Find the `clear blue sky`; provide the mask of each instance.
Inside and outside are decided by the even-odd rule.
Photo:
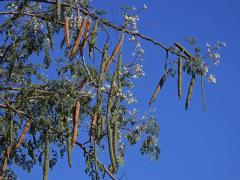
[[[132,147],[128,150],[126,158],[126,163],[120,172],[126,172],[126,176],[122,179],[135,180],[155,179],[164,180],[240,180],[240,118],[239,114],[240,92],[240,69],[240,0],[200,0],[136,0],[132,1],[122,0],[102,0],[96,5],[112,10],[117,17],[117,5],[126,2],[141,8],[145,2],[148,7],[147,11],[140,17],[140,32],[157,39],[169,45],[176,40],[182,42],[185,35],[196,37],[204,46],[206,42],[214,43],[218,40],[226,42],[227,46],[221,51],[221,64],[216,68],[210,70],[217,75],[217,84],[211,84],[207,83],[205,88],[207,108],[207,112],[204,112],[201,103],[200,82],[197,82],[193,95],[189,112],[184,111],[184,102],[187,91],[185,87],[182,102],[177,99],[176,78],[168,82],[154,105],[158,111],[157,116],[161,129],[159,140],[161,151],[160,159],[156,162],[150,160],[148,157],[140,155],[137,148]],[[137,89],[136,94],[139,100],[137,106],[141,112],[146,110],[148,101],[162,73],[164,56],[163,51],[149,43],[142,43],[145,50],[145,68],[146,76],[136,84]],[[89,179],[84,173],[84,161],[79,149],[74,150],[73,168],[69,169],[67,165],[66,159],[59,161],[58,165],[50,172],[49,179],[56,179],[60,180],[67,179]],[[19,174],[19,180],[41,179],[41,169],[35,167],[31,174],[27,175],[21,171]],[[185,77],[185,86],[188,86],[189,79]],[[111,12],[109,17],[111,20]]]

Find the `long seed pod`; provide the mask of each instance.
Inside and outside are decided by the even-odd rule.
[[[13,132],[14,133],[13,129],[14,127],[12,116],[11,111],[10,113],[10,117],[9,126],[9,130],[10,144],[14,143],[13,142],[14,136]]]
[[[93,143],[94,141],[94,139],[96,132],[97,116],[97,112],[95,109],[94,114],[92,117],[91,125],[90,132],[90,142]]]
[[[112,53],[112,55],[110,57],[107,61],[105,67],[105,71],[108,69],[111,63],[115,57],[120,51],[124,40],[124,32],[122,32],[122,35],[120,40],[117,44],[117,45]]]
[[[181,98],[182,94],[182,61],[181,56],[180,54],[178,61],[178,97]]]
[[[77,101],[74,109],[73,118],[73,133],[71,141],[71,150],[75,144],[77,140],[78,134],[78,123],[80,111],[80,103],[81,102]]]
[[[57,19],[60,20],[61,16],[61,1],[59,0],[57,0],[56,4],[57,8],[56,6],[57,14]]]
[[[149,105],[150,107],[152,105],[158,95],[164,84],[168,76],[168,74],[164,74],[161,78],[158,84],[157,85],[157,86],[150,100]]]
[[[85,32],[85,36],[84,36],[82,44],[80,50],[82,55],[84,52],[84,50],[85,48],[89,37],[91,24],[91,19],[89,19],[86,24]]]
[[[70,47],[70,26],[69,28],[70,25],[69,20],[70,22],[70,17],[66,16],[65,18],[64,25],[64,35],[66,44],[69,49]]]
[[[192,94],[193,89],[195,82],[195,75],[192,75],[190,82],[189,88],[188,89],[188,93],[185,105],[185,109],[188,110],[188,109],[190,102]]]
[[[67,150],[68,160],[68,164],[70,168],[72,167],[71,152],[71,133],[69,128],[67,128]]]
[[[15,149],[18,149],[22,143],[25,136],[30,127],[31,124],[29,120],[28,121],[25,125],[23,130],[17,143],[15,147]]]
[[[101,65],[98,80],[97,98],[95,113],[91,123],[92,125],[90,131],[90,139],[93,144],[93,136],[91,135],[97,135],[97,139],[99,139],[101,131],[100,126],[100,115],[102,104],[102,92],[101,88],[102,88],[105,75],[105,71],[104,71],[106,59],[107,57],[108,44],[107,41],[104,45],[103,51]],[[95,134],[94,132],[95,129]]]
[[[96,20],[91,33],[90,35],[89,46],[89,56],[92,60],[93,56],[94,47],[96,43],[96,39],[98,32],[98,20]]]
[[[113,148],[113,135],[110,119],[111,110],[113,106],[113,100],[114,96],[113,98],[114,93],[116,86],[115,88],[116,84],[115,84],[116,82],[117,72],[116,70],[112,77],[112,81],[110,90],[108,100],[107,107],[106,120],[107,126],[108,142],[110,157],[114,173],[115,171],[116,173],[116,161]]]
[[[4,173],[6,171],[9,158],[11,152],[13,147],[12,145],[9,145],[5,152],[4,157],[3,163],[1,171],[1,173]],[[0,173],[0,177],[1,179],[1,175]]]
[[[201,76],[201,86],[202,98],[202,102],[204,110],[205,112],[206,110],[205,98],[204,87],[204,83],[203,76]]]
[[[47,129],[45,136],[45,142],[44,155],[44,159],[43,174],[43,180],[48,180],[49,164],[49,134]]]
[[[113,144],[113,148],[115,159],[117,159],[117,151],[118,135],[118,128],[119,124],[118,120],[119,118],[117,117],[119,117],[118,113],[120,102],[120,94],[116,97],[115,107],[113,115]],[[121,91],[122,86],[121,83],[120,79],[121,77],[121,70],[122,58],[122,54],[120,53],[118,58],[117,69],[116,67],[117,75],[117,83],[118,87],[117,91],[119,94]]]
[[[78,33],[77,38],[75,41],[75,42],[72,52],[70,54],[70,59],[72,59],[75,55],[79,47],[81,38],[87,22],[88,21],[87,16],[85,16],[82,22]]]

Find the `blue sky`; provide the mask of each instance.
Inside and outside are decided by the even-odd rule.
[[[188,0],[150,0],[118,1],[101,0],[101,3],[96,2],[97,6],[109,10],[113,9],[114,16],[118,16],[118,5],[126,2],[137,7],[142,7],[144,3],[148,6],[147,11],[140,16],[139,27],[140,32],[156,39],[170,46],[175,41],[184,42],[183,36],[188,36],[197,38],[203,47],[208,42],[213,44],[218,40],[226,42],[227,46],[221,51],[221,62],[219,66],[210,70],[217,76],[217,84],[212,84],[206,83],[205,86],[207,112],[204,112],[201,103],[201,99],[200,82],[198,80],[194,90],[189,112],[184,111],[184,104],[189,78],[184,76],[184,85],[183,98],[180,102],[177,96],[176,79],[173,79],[168,82],[154,104],[157,109],[157,116],[161,130],[159,139],[159,143],[161,150],[161,154],[158,161],[151,161],[148,157],[140,155],[137,147],[130,147],[126,156],[126,164],[121,170],[119,177],[125,172],[127,172],[123,179],[131,180],[136,179],[141,180],[150,179],[173,180],[240,180],[240,117],[239,113],[240,91],[240,81],[236,79],[240,78],[240,60],[239,56],[240,48],[240,25],[239,21],[240,15],[240,1],[236,0],[204,0],[200,1]],[[163,71],[164,52],[160,49],[148,42],[144,42],[143,45],[145,52],[144,68],[146,73],[145,77],[136,82],[136,95],[139,101],[136,107],[142,112],[148,109],[148,101]],[[67,165],[66,159],[59,161],[58,165],[50,172],[49,179],[89,179],[84,173],[84,161],[79,149],[74,150],[73,168],[69,169]],[[27,175],[21,171],[19,174],[19,180],[41,179],[41,169],[35,167],[31,174]],[[111,19],[111,13],[109,13],[109,19]]]

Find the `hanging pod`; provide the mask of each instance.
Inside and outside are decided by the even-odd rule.
[[[87,22],[88,20],[86,15],[83,19],[78,33],[77,38],[75,41],[75,43],[71,53],[70,54],[70,59],[72,59],[75,55],[79,47],[81,38]]]
[[[108,142],[110,157],[112,165],[113,171],[114,172],[116,172],[116,163],[117,159],[116,159],[114,154],[113,139],[113,130],[112,130],[110,118],[111,114],[111,110],[113,106],[114,93],[116,88],[116,83],[117,73],[117,69],[112,76],[112,81],[110,90],[108,100],[107,107],[106,120],[107,126]]]
[[[107,41],[104,45],[102,56],[101,64],[100,69],[98,80],[97,97],[96,108],[95,106],[94,117],[93,115],[90,129],[90,140],[92,144],[93,142],[94,136],[97,135],[97,139],[99,139],[101,130],[100,127],[100,122],[102,102],[102,92],[101,88],[102,88],[105,75],[105,71],[104,71],[106,59],[107,57],[108,43]],[[96,132],[97,130],[97,134]]]
[[[73,109],[73,130],[71,142],[71,150],[75,144],[77,140],[78,134],[78,123],[80,111],[80,103],[78,99],[76,103],[75,102],[75,107]]]
[[[168,76],[168,72],[167,74],[164,74],[161,78],[158,84],[157,85],[157,86],[150,100],[149,105],[150,107],[154,102],[155,100],[163,86]]]
[[[115,48],[110,57],[107,61],[105,67],[105,71],[108,69],[111,63],[114,59],[116,55],[120,52],[122,45],[124,41],[124,35],[125,35],[123,30],[122,35],[120,41],[118,42]]]
[[[69,24],[70,20],[70,17],[66,16],[64,22],[64,35],[67,48],[70,48],[70,22]]]
[[[94,113],[92,117],[91,123],[90,134],[90,142],[93,143],[94,143],[95,135],[96,135],[96,131],[97,117],[97,112],[95,108]]]
[[[31,124],[29,120],[28,121],[25,125],[23,130],[17,143],[15,147],[15,149],[18,149],[22,143],[25,136],[30,127]]]
[[[72,167],[71,152],[71,133],[69,128],[67,128],[67,152],[68,160],[68,164],[70,168]]]
[[[85,32],[85,36],[84,36],[82,44],[80,49],[82,56],[83,54],[84,50],[88,40],[90,32],[91,23],[91,19],[89,19],[86,24]]]
[[[201,92],[202,98],[202,102],[204,110],[205,112],[206,110],[205,98],[204,87],[204,82],[202,74],[201,77]]]
[[[185,109],[188,110],[188,109],[190,102],[192,94],[192,92],[194,87],[195,81],[195,74],[193,74],[191,78],[188,90],[188,93],[185,105]]]
[[[96,20],[91,33],[90,33],[89,48],[89,56],[92,60],[93,56],[93,54],[95,43],[96,45],[96,40],[98,32],[98,20]]]
[[[56,0],[56,9],[57,13],[56,11],[57,15],[57,20],[60,20],[61,18],[61,1],[60,0]]]
[[[182,94],[182,59],[180,54],[178,61],[178,97],[181,98]]]
[[[43,180],[48,180],[49,164],[49,132],[47,131],[49,131],[48,129],[45,133],[45,137],[44,142],[45,140],[44,156],[44,160],[43,173]]]

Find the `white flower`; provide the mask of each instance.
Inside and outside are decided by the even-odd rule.
[[[216,66],[221,62],[218,60],[216,60],[214,63],[215,67]]]
[[[144,2],[143,8],[144,6],[144,9],[147,9],[147,6]]]
[[[206,43],[206,45],[209,49],[210,48],[210,44],[208,43]]]
[[[216,76],[212,74],[209,74],[208,78],[208,82],[216,83]]]

